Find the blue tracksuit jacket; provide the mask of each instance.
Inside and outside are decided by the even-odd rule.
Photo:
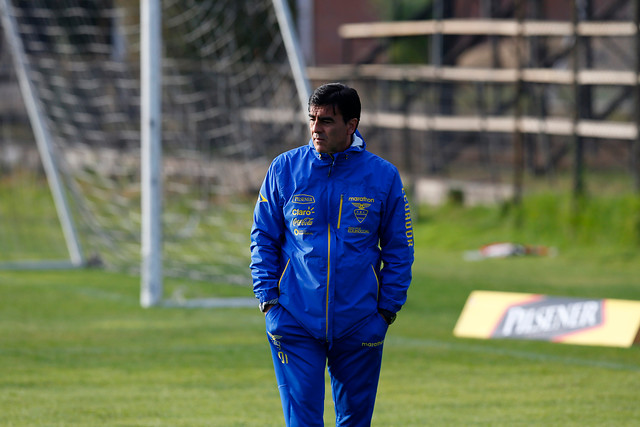
[[[312,143],[283,153],[274,159],[263,182],[255,209],[251,238],[251,269],[255,296],[261,302],[277,300],[315,338],[331,342],[347,335],[379,308],[395,313],[404,305],[411,278],[411,267],[413,260],[413,233],[409,205],[397,169],[389,162],[367,151],[365,143],[358,131],[351,146],[346,151],[331,155],[318,153]]]

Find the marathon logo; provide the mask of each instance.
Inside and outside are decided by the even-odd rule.
[[[558,337],[571,333],[600,326],[603,322],[603,305],[602,300],[580,300],[565,298],[544,298],[537,302],[509,307],[492,335],[493,338],[533,339],[554,341]]]
[[[371,198],[363,197],[349,197],[348,200],[350,202],[363,202],[371,204],[375,203],[375,199]]]

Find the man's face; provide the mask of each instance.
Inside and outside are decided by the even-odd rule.
[[[351,119],[345,124],[342,114],[334,110],[333,106],[329,105],[323,106],[317,106],[311,105],[309,111],[309,126],[314,146],[319,153],[326,153],[330,154],[340,152],[346,150],[351,144],[351,138],[357,127],[357,119]]]

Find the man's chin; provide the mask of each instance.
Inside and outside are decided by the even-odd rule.
[[[314,142],[314,146],[317,152],[322,153],[324,153],[323,154],[328,152],[327,148],[322,144],[317,144],[319,143]]]

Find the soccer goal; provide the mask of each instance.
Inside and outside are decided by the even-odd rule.
[[[141,305],[146,306],[161,304],[205,305],[218,283],[250,286],[248,236],[256,194],[269,162],[274,155],[305,140],[302,102],[307,103],[308,86],[291,26],[291,17],[285,0],[145,0],[138,1],[112,0],[85,1],[81,0],[0,0],[2,35],[0,42],[0,94],[11,94],[11,102],[0,107],[0,198],[0,262],[7,265],[43,266],[100,264],[108,269],[142,274]],[[163,289],[162,276],[194,279],[213,284],[208,296],[208,287]]]

